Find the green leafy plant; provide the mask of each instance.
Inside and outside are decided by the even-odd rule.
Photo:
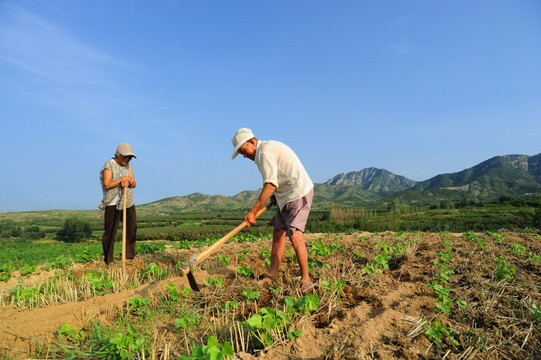
[[[108,274],[106,272],[102,272],[93,270],[83,275],[83,280],[87,281],[91,289],[95,294],[100,295],[113,291],[115,286],[114,282],[108,278]]]
[[[187,328],[196,326],[200,322],[201,318],[202,317],[198,314],[193,314],[185,315],[181,317],[174,320],[174,324],[176,329],[187,329]]]
[[[358,250],[354,250],[356,251],[353,251],[352,260],[356,261],[357,260],[361,260],[363,256],[362,252]]]
[[[246,277],[252,276],[252,275],[254,272],[254,270],[249,268],[247,265],[243,265],[241,266],[237,266],[236,270],[239,275]]]
[[[532,303],[531,307],[529,310],[532,315],[533,315],[534,319],[536,322],[541,324],[541,306],[539,306],[535,303]]]
[[[508,280],[508,281],[512,281],[514,279],[514,275],[516,272],[515,268],[509,267],[508,261],[504,258],[500,256],[499,255],[496,259],[498,268],[497,271],[497,279],[501,280],[502,279],[504,278]]]
[[[456,302],[456,304],[460,309],[464,310],[468,308],[467,302],[465,301],[463,297],[460,297]]]
[[[125,334],[119,332],[114,334],[109,340],[109,343],[105,350],[112,358],[126,359],[135,358],[136,354],[146,354],[147,352],[144,347],[145,341],[145,337],[137,332],[137,329],[133,325],[129,325]]]
[[[249,249],[245,248],[244,248],[241,254],[237,255],[237,256],[239,260],[246,260],[246,256],[249,252]]]
[[[169,270],[163,268],[158,264],[154,262],[152,262],[148,264],[146,268],[142,270],[140,274],[142,279],[162,279],[166,277],[169,273]]]
[[[218,305],[217,308],[222,311],[226,311],[230,309],[237,309],[238,307],[238,301],[226,301],[226,303],[224,304]]]
[[[217,261],[220,263],[224,266],[228,266],[229,264],[229,258],[228,256],[220,255],[218,256],[217,257]]]
[[[373,260],[362,267],[362,271],[367,274],[382,273],[384,268],[385,269],[389,269],[389,265],[388,263],[392,256],[390,252],[386,250],[386,252],[377,255]]]
[[[528,259],[533,261],[538,264],[541,264],[541,256],[534,254],[530,252],[528,256]]]
[[[97,255],[92,255],[88,249],[85,249],[84,251],[77,253],[74,256],[75,261],[83,263],[88,263],[93,261],[99,256]]]
[[[514,255],[519,257],[523,256],[528,250],[527,247],[519,243],[513,243],[511,246],[511,250]]]
[[[4,265],[0,266],[0,281],[8,281],[11,277],[12,276],[11,274],[13,271],[13,266],[10,264],[2,264]]]
[[[297,300],[293,297],[289,297],[285,299],[285,304],[288,309],[288,312],[291,313],[299,312],[303,314],[306,314],[312,311],[316,311],[320,303],[320,299],[314,294],[310,294],[301,297]]]
[[[459,334],[459,332],[452,328],[447,328],[441,325],[440,321],[435,321],[425,330],[425,334],[431,342],[440,347],[445,348],[447,347],[445,340],[452,346],[455,347],[459,346],[460,343],[454,338],[453,334]]]
[[[395,245],[391,247],[391,252],[393,255],[400,256],[406,254],[406,247],[402,244],[395,244]]]
[[[257,290],[244,289],[242,292],[242,293],[244,297],[247,302],[251,302],[260,298],[260,292]]]
[[[160,251],[164,251],[166,247],[165,244],[161,243],[137,243],[137,251],[138,253],[149,254],[155,253]]]
[[[71,265],[73,263],[72,259],[64,257],[65,256],[59,256],[61,257],[57,257],[54,261],[50,262],[46,262],[46,266],[53,269],[64,269]]]
[[[288,323],[290,321],[290,317],[284,312],[270,308],[262,308],[255,314],[242,323],[249,326],[251,336],[256,342],[256,348],[263,348],[272,345],[274,341],[282,338]]]
[[[464,234],[465,238],[466,237],[477,244],[479,247],[483,249],[486,248],[486,243],[485,239],[482,238],[477,235],[472,231],[469,231]]]
[[[310,254],[321,256],[331,255],[333,251],[332,250],[332,249],[325,245],[313,245],[309,247]]]
[[[450,266],[446,263],[441,263],[437,261],[433,264],[439,268],[439,272],[436,275],[436,276],[440,282],[445,283],[449,283],[449,282],[451,278],[453,274],[454,276],[454,270],[452,270]]]
[[[453,260],[454,256],[454,252],[450,251],[441,251],[437,253],[443,263],[451,263]]]
[[[326,263],[320,260],[314,259],[311,257],[309,257],[308,260],[309,271],[310,269],[311,271],[316,268],[329,268],[329,265]]]
[[[193,348],[191,355],[184,355],[180,356],[179,360],[219,360],[231,358],[234,354],[234,352],[230,342],[226,340],[222,345],[215,336],[209,336],[207,340],[207,345],[198,346]]]
[[[22,276],[30,275],[36,271],[36,266],[29,265],[22,267],[20,270]]]
[[[86,333],[80,328],[76,327],[72,328],[71,324],[67,323],[61,326],[61,327],[57,329],[57,332],[59,336],[59,341],[61,342],[65,341],[74,342],[78,342],[82,341],[85,337]]]
[[[342,280],[335,282],[322,280],[324,281],[320,281],[320,284],[323,290],[327,293],[341,295],[345,294],[344,293],[344,287],[346,286],[346,282]]]
[[[32,306],[38,302],[40,297],[40,289],[37,287],[33,287],[23,288],[22,285],[18,285],[12,289],[11,294],[11,303],[14,304],[26,306]]]
[[[150,299],[148,299],[138,296],[134,297],[131,297],[128,301],[128,312],[137,316],[144,317],[148,316],[150,314],[150,310],[149,306],[151,303]]]
[[[260,254],[259,253],[260,258],[264,260],[264,264],[263,265],[264,267],[268,267],[270,266],[271,258],[271,254],[270,250],[266,249],[261,249]]]
[[[182,297],[184,297],[191,293],[191,288],[187,287],[183,287],[182,291],[178,290],[174,284],[173,283],[169,283],[165,287],[168,293],[169,298],[173,299],[171,300],[177,301]]]
[[[297,299],[290,297],[285,299],[285,311],[276,310],[271,308],[263,308],[241,324],[248,327],[250,333],[250,337],[254,340],[256,348],[263,348],[271,345],[276,341],[281,341],[285,338],[292,340],[302,335],[302,330],[297,330],[289,324],[293,315],[298,313],[302,314],[306,314],[312,311],[316,311],[320,300],[315,294],[310,294]]]
[[[502,243],[506,241],[505,235],[503,234],[492,231],[487,231],[487,234],[490,236],[494,237],[498,243]]]
[[[213,289],[222,288],[225,286],[225,281],[223,278],[217,277],[206,278],[205,282],[209,287]]]
[[[438,310],[447,314],[450,314],[453,304],[452,300],[449,295],[451,288],[448,286],[444,286],[434,279],[430,284],[426,285],[431,288],[433,292],[433,294],[436,298],[436,307]]]

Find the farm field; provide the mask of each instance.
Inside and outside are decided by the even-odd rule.
[[[311,293],[300,294],[298,270],[292,247],[288,244],[280,275],[270,286],[258,287],[253,280],[265,271],[270,254],[270,238],[241,234],[223,246],[194,272],[202,292],[192,291],[177,267],[191,255],[201,251],[211,242],[194,242],[191,248],[184,243],[164,242],[139,242],[137,259],[127,263],[127,274],[123,275],[120,260],[107,267],[97,258],[91,247],[74,249],[69,256],[60,256],[28,270],[3,270],[4,281],[0,281],[0,357],[7,359],[93,359],[278,359],[541,359],[541,236],[534,231],[522,232],[353,232],[344,233],[312,233],[305,236],[309,250],[311,274],[316,285]]]

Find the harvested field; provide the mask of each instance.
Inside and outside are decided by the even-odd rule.
[[[312,294],[302,294],[299,289],[298,268],[291,245],[287,247],[279,278],[270,285],[258,287],[253,279],[263,273],[270,248],[270,240],[265,238],[255,241],[226,243],[197,270],[195,276],[203,290],[199,293],[183,290],[189,287],[186,277],[179,276],[177,264],[202,249],[179,249],[172,247],[150,254],[141,255],[127,265],[129,276],[123,276],[119,262],[108,268],[100,262],[72,265],[69,269],[43,271],[26,278],[15,273],[9,281],[0,283],[2,305],[0,309],[0,355],[7,359],[42,358],[77,358],[204,359],[194,349],[202,351],[216,339],[215,347],[220,354],[228,355],[229,343],[234,353],[230,358],[246,360],[327,359],[537,359],[541,358],[541,239],[539,235],[503,231],[498,233],[397,233],[305,234],[310,256],[311,273],[315,284]],[[35,289],[51,283],[56,284],[53,292],[34,290],[33,301],[22,297],[24,289]],[[258,327],[256,320],[268,321]]]

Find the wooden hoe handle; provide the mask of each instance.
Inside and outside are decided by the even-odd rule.
[[[234,236],[242,229],[247,226],[247,222],[243,222],[234,229],[213,244],[207,249],[203,252],[199,253],[191,265],[193,267],[203,261],[209,256],[214,253],[217,249]],[[271,201],[257,213],[255,217],[257,218],[273,205]],[[190,271],[189,266],[188,268],[183,268],[184,275]]]
[[[126,220],[126,201],[127,187],[125,187],[123,193],[123,218],[122,222],[123,226],[122,235],[122,265],[123,273],[125,276],[126,272]]]

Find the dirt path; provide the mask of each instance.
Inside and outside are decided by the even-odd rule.
[[[92,298],[84,301],[59,304],[40,308],[24,309],[20,310],[13,306],[0,307],[0,337],[1,353],[11,353],[18,359],[24,359],[36,340],[53,339],[58,329],[64,324],[68,323],[75,327],[82,327],[95,318],[106,323],[108,314],[126,303],[131,297],[138,296],[145,297],[154,292],[163,291],[168,283],[174,283],[179,289],[189,285],[186,277],[175,277],[142,285],[134,289]],[[196,280],[201,281],[210,275],[205,271],[199,271],[196,275]]]

